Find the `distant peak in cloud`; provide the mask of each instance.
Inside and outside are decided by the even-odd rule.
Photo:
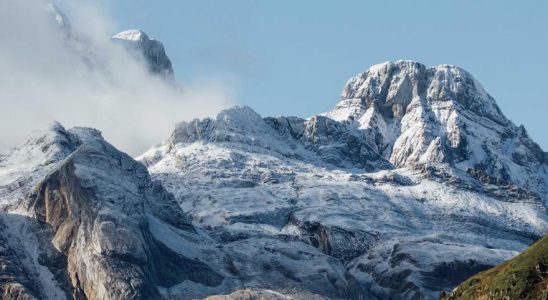
[[[130,30],[123,31],[113,36],[111,40],[121,43],[129,49],[134,54],[142,56],[146,64],[149,71],[154,74],[157,74],[170,81],[174,81],[174,73],[171,61],[165,52],[165,49],[163,45],[160,41],[150,38],[146,33],[138,29],[132,29]]]
[[[92,5],[78,5],[60,0],[56,5],[26,0],[7,0],[0,12],[0,36],[4,37],[0,51],[0,69],[10,76],[0,76],[0,126],[11,129],[0,132],[0,152],[6,152],[21,142],[30,132],[47,127],[54,119],[69,127],[80,126],[99,128],[108,140],[121,149],[132,154],[137,154],[166,137],[175,123],[197,117],[213,116],[222,109],[234,105],[231,94],[231,89],[222,83],[211,80],[197,84],[191,81],[183,83],[184,89],[175,81],[171,64],[162,44],[141,31],[130,31],[111,39],[107,38],[112,27],[102,7]],[[70,13],[66,15],[59,7]]]

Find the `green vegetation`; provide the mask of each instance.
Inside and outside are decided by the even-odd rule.
[[[548,234],[542,238],[522,253],[500,265],[488,270],[481,272],[467,280],[447,295],[442,295],[442,299],[446,300],[469,299],[494,300],[501,299],[548,300]]]

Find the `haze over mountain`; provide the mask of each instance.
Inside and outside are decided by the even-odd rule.
[[[135,50],[122,44],[120,39],[110,39],[116,32],[111,30],[114,25],[90,2],[64,2],[77,17],[70,18],[56,7],[40,0],[7,0],[2,2],[0,13],[0,35],[3,41],[0,50],[0,67],[3,71],[0,77],[0,126],[10,129],[0,131],[0,153],[6,153],[34,130],[47,127],[51,120],[57,120],[71,126],[88,126],[103,128],[105,136],[119,147],[136,156],[168,135],[174,123],[199,117],[212,116],[220,110],[233,105],[232,92],[225,84],[212,80],[178,83],[168,82],[148,71],[150,65],[144,66],[142,62],[161,56],[164,48],[153,39],[148,43],[140,43],[149,51],[143,55],[135,55]],[[166,70],[166,76],[171,77],[169,61],[157,65]]]
[[[416,61],[399,61],[378,64],[349,79],[332,110],[305,119],[297,117],[262,117],[249,107],[238,106],[220,111],[215,117],[178,122],[167,139],[134,159],[116,148],[96,129],[80,127],[67,128],[57,122],[29,136],[22,144],[0,159],[0,292],[5,299],[185,299],[254,296],[275,299],[437,299],[441,292],[452,290],[467,278],[515,256],[548,232],[548,155],[528,135],[525,129],[508,120],[490,95],[472,75],[457,66],[444,65],[428,67]],[[137,29],[114,35],[114,41],[106,39],[106,44],[121,43],[119,50],[153,81],[173,89],[173,71],[161,43]],[[72,23],[56,7],[49,7],[58,31],[65,36],[63,46],[73,50],[93,69],[107,67],[109,62],[82,50],[86,40],[72,33]],[[134,126],[127,122],[116,126]]]

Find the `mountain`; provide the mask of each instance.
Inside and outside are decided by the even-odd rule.
[[[449,294],[443,298],[448,300],[465,299],[547,299],[548,297],[548,234],[544,237],[528,248],[522,253],[508,261],[494,268],[490,269],[472,277],[460,285]]]
[[[152,181],[144,166],[105,142],[98,130],[83,128],[66,129],[56,122],[48,131],[36,134],[0,162],[0,195],[2,210],[0,217],[1,234],[0,261],[4,267],[1,271],[0,292],[5,299],[144,299],[159,298],[163,289],[185,280],[206,286],[218,286],[224,277],[211,267],[210,263],[223,258],[223,254],[216,254],[214,259],[206,257],[217,252],[212,244],[202,237],[189,221],[172,196],[157,182]]]
[[[246,287],[282,291],[287,286],[332,298],[379,299],[437,299],[441,291],[450,290],[468,277],[514,256],[548,231],[546,204],[547,168],[543,151],[527,135],[526,131],[505,118],[493,99],[469,73],[457,67],[445,65],[430,68],[413,61],[398,61],[377,65],[349,80],[343,91],[340,102],[331,111],[304,119],[296,117],[263,118],[248,107],[236,107],[223,111],[214,118],[179,123],[166,142],[154,147],[138,158],[175,198],[196,226],[204,228],[229,256],[245,255],[244,259],[235,259],[234,264],[241,274],[262,268],[272,272],[273,266],[283,266],[286,284],[281,285],[273,281],[247,282]],[[320,251],[312,256],[326,258],[332,265],[320,266],[306,262],[311,254],[310,246]],[[345,281],[330,275],[338,269],[343,270]],[[314,284],[313,279],[328,277],[328,284]]]
[[[545,153],[527,135],[526,131],[505,118],[495,102],[469,73],[453,65],[428,68],[417,62],[402,61],[380,64],[349,80],[335,109],[306,119],[295,117],[262,117],[248,107],[236,107],[222,111],[214,118],[178,123],[170,137],[135,160],[107,143],[98,130],[87,128],[66,129],[57,122],[44,132],[37,132],[0,161],[0,292],[6,299],[106,299],[191,298],[234,299],[251,296],[278,299],[436,299],[442,291],[449,291],[470,276],[511,258],[548,232],[548,215],[546,209],[547,167]]]
[[[174,74],[171,62],[167,55],[166,55],[164,47],[162,43],[154,39],[149,38],[143,31],[135,29],[120,32],[112,37],[113,41],[121,44],[125,47],[139,59],[143,59],[149,71],[153,74],[157,74],[168,80],[174,80]]]
[[[513,258],[548,232],[548,155],[519,127],[505,117],[494,100],[466,70],[448,64],[429,68],[413,60],[381,63],[349,80],[333,110],[308,117],[263,117],[248,107],[234,107],[220,112],[216,117],[178,123],[168,139],[134,159],[109,144],[96,129],[78,127],[67,129],[55,122],[47,130],[35,133],[10,153],[0,158],[0,293],[4,299],[238,299],[242,298],[291,299],[437,299],[442,291],[450,291],[471,276]],[[150,71],[170,80],[174,73],[162,44],[136,29],[116,34],[110,41],[130,50],[121,53],[138,57]],[[74,32],[66,16],[51,5],[52,18],[65,37],[67,46],[81,54],[93,69],[101,66],[100,49],[88,49],[87,41]],[[517,286],[523,288],[522,271],[511,271],[529,263],[532,251],[518,257],[492,277],[479,275],[481,286],[500,285],[514,273]]]

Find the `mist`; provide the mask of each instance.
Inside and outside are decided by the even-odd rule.
[[[235,104],[230,87],[220,82],[210,81],[171,83],[148,72],[144,63],[121,46],[110,41],[110,37],[117,33],[105,7],[99,2],[90,1],[56,2],[64,11],[70,22],[69,33],[57,23],[47,2],[34,0],[0,0],[0,144],[0,153],[5,153],[22,141],[35,130],[44,130],[54,120],[61,122],[66,127],[80,126],[93,127],[101,130],[105,139],[120,149],[132,155],[139,155],[151,146],[166,139],[177,122],[214,115],[220,110]],[[165,49],[168,55],[177,49]],[[153,38],[154,33],[146,32]]]

